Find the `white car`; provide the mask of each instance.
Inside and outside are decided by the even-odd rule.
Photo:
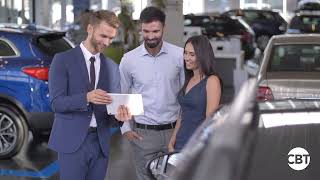
[[[258,75],[259,85],[258,94],[257,96],[258,100],[287,99],[320,99],[320,34],[287,34],[283,35],[273,36],[266,47]]]

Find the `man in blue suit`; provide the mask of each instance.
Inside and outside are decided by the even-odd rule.
[[[126,107],[120,106],[115,117],[107,114],[106,104],[110,104],[112,100],[108,93],[116,93],[120,92],[120,84],[118,67],[110,58],[105,58],[101,52],[108,46],[116,35],[119,24],[119,20],[113,12],[103,10],[86,13],[83,20],[88,34],[86,39],[78,46],[68,51],[62,53],[56,54],[51,65],[49,73],[49,83],[50,103],[55,114],[55,118],[49,141],[49,147],[58,153],[58,160],[60,167],[60,180],[103,180],[105,176],[107,168],[109,148],[110,130],[111,125],[115,122],[127,121],[131,119],[131,115]]]

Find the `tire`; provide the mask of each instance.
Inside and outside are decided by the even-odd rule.
[[[12,107],[7,105],[0,104],[0,159],[7,159],[12,157],[19,153],[24,144],[28,139],[28,128],[26,123],[22,115],[18,113],[19,112]]]
[[[262,51],[264,51],[264,50],[266,47],[270,38],[270,36],[268,35],[261,35],[259,36],[258,36],[256,40],[258,48]]]

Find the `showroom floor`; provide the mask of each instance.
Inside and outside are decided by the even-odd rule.
[[[58,176],[57,154],[47,148],[47,139],[43,140],[34,140],[30,134],[29,142],[23,148],[21,152],[12,159],[8,160],[0,160],[0,180],[36,180],[40,179],[53,180],[59,180]],[[129,141],[123,139],[119,131],[114,134],[112,138],[110,155],[108,172],[107,173],[105,180],[125,180],[131,177],[130,180],[134,180],[135,175],[134,168],[132,164]],[[226,87],[223,88],[223,96],[221,99],[221,103],[224,104],[231,101],[233,94],[233,89],[229,88],[227,83],[223,83]]]
[[[48,149],[47,146],[46,140],[42,141],[34,141],[30,135],[30,139],[29,143],[24,146],[22,150],[17,156],[12,159],[8,160],[0,160],[0,180],[36,180],[41,179],[54,180],[58,180],[58,166],[56,161],[57,157],[56,153]],[[128,179],[124,177],[134,177],[134,173],[129,151],[130,147],[128,142],[122,138],[119,132],[116,132],[112,138],[112,145],[109,164],[109,169],[105,180],[121,180]]]

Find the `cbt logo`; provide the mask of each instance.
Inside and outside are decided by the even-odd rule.
[[[296,147],[291,150],[290,151],[288,154],[288,165],[293,169],[298,171],[300,170],[304,170],[309,164],[311,159],[309,154],[305,149],[300,147]]]

